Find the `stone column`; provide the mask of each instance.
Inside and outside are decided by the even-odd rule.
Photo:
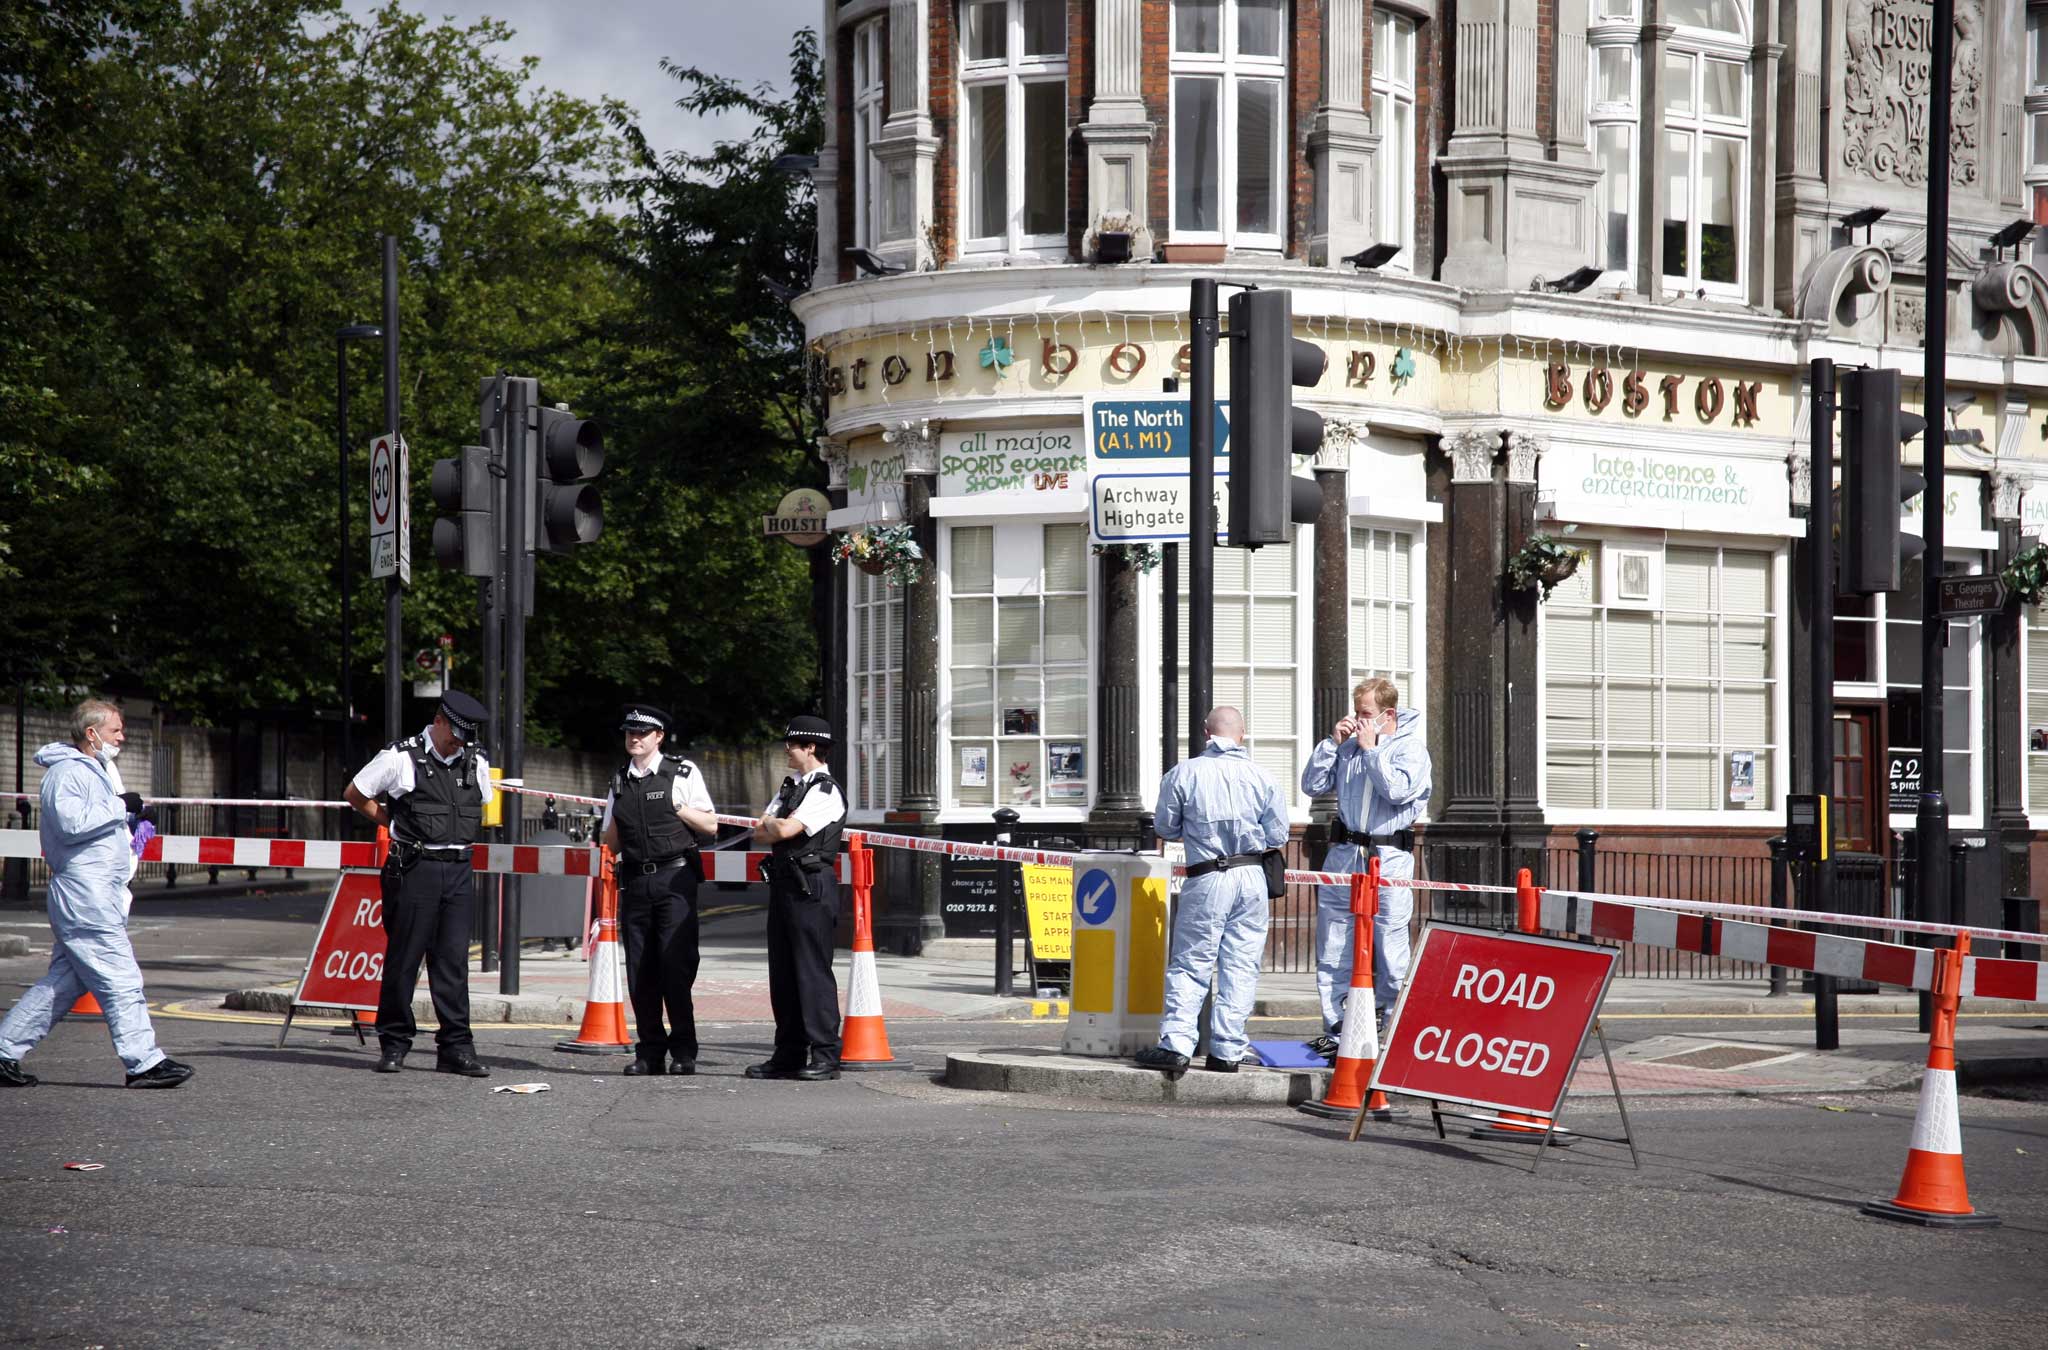
[[[1505,605],[1504,816],[1509,869],[1529,867],[1541,885],[1544,877],[1544,848],[1548,832],[1540,802],[1538,612],[1538,591],[1508,594]],[[1533,533],[1540,440],[1528,432],[1513,429],[1506,434],[1506,483],[1504,493],[1504,536],[1497,575]]]
[[[903,722],[898,750],[902,758],[902,795],[891,824],[908,832],[938,836],[939,784],[939,607],[942,602],[937,565],[936,524],[930,512],[938,468],[939,420],[919,419],[895,423],[883,432],[885,442],[902,450],[905,456],[904,514],[928,562],[904,591]],[[918,853],[891,858],[889,912],[877,918],[877,939],[898,950],[920,950],[924,942],[943,937],[937,856]]]
[[[1550,157],[1538,124],[1538,83],[1546,69],[1556,79],[1556,63],[1539,62],[1539,49],[1556,34],[1539,19],[1539,0],[1475,0],[1458,5],[1450,95],[1452,136],[1437,162],[1445,177],[1447,227],[1442,279],[1449,284],[1484,290],[1525,290],[1534,278],[1556,279],[1589,262],[1594,254],[1594,191],[1600,176],[1587,157],[1574,150],[1575,163]],[[1583,68],[1573,99],[1583,105]]]
[[[1776,172],[1779,103],[1770,94],[1777,86],[1786,44],[1779,40],[1779,6],[1767,3],[1754,6],[1754,43],[1749,65],[1754,95],[1751,101],[1751,138],[1746,189],[1751,206],[1747,211],[1747,298],[1750,304],[1764,310],[1776,301]]]
[[[1348,577],[1349,515],[1349,468],[1352,449],[1360,443],[1367,429],[1364,421],[1333,417],[1326,422],[1324,443],[1314,459],[1315,481],[1322,494],[1322,509],[1315,525],[1311,725],[1307,743],[1312,746],[1350,712],[1349,592]],[[1311,819],[1320,826],[1336,815],[1336,798],[1333,791],[1312,798]]]
[[[1447,763],[1436,764],[1437,791],[1445,804],[1431,825],[1430,836],[1444,845],[1431,856],[1441,875],[1497,883],[1501,880],[1498,854],[1502,824],[1497,751],[1500,715],[1496,702],[1501,643],[1500,558],[1503,507],[1492,464],[1502,438],[1497,430],[1468,427],[1447,432],[1442,443],[1453,461],[1445,534],[1448,544],[1448,582],[1443,595],[1430,598],[1452,617],[1443,627],[1443,693],[1437,705],[1447,715]]]
[[[1120,832],[1135,832],[1135,814],[1142,809],[1147,798],[1140,792],[1139,771],[1142,718],[1139,690],[1139,568],[1123,556],[1107,552],[1097,559],[1100,605],[1096,666],[1097,694],[1097,791],[1090,819]]]
[[[1993,846],[1999,850],[1999,895],[2032,896],[2029,849],[2031,838],[2025,793],[2025,752],[2027,731],[2020,664],[2023,635],[2022,612],[2016,604],[1984,619],[1987,650],[1987,734],[1990,746],[1992,797],[1987,817]],[[2033,479],[2007,470],[1991,474],[1992,502],[1990,511],[1999,540],[1994,570],[2005,567],[2025,546],[2020,531],[2020,497]],[[2025,406],[2017,404],[2008,409],[2008,416],[2026,422]]]
[[[932,127],[929,100],[930,0],[891,0],[887,30],[889,51],[888,112],[879,138],[873,143],[880,193],[880,237],[874,250],[883,259],[917,271],[936,264],[925,238],[925,225],[934,218],[934,171],[940,146]]]
[[[1315,187],[1308,248],[1309,262],[1317,266],[1332,266],[1374,242],[1375,223],[1372,218],[1374,162],[1380,138],[1366,113],[1365,0],[1324,0],[1321,96],[1307,140],[1308,156]]]
[[[1664,140],[1661,67],[1675,29],[1671,24],[1646,25],[1638,53],[1639,66],[1638,165],[1655,166]],[[1660,296],[1663,288],[1663,251],[1661,223],[1664,219],[1668,194],[1665,173],[1658,171],[1638,171],[1639,210],[1636,253],[1636,288],[1645,296]],[[1642,71],[1654,72],[1655,78],[1642,80]],[[1641,91],[1646,88],[1655,96],[1642,98]]]
[[[1827,206],[1828,188],[1822,166],[1828,51],[1824,45],[1826,5],[1792,5],[1790,20],[1775,32],[1783,54],[1774,64],[1777,72],[1773,252],[1773,301],[1780,313],[1794,313],[1799,283],[1813,263],[1830,250]],[[1770,96],[1767,87],[1758,86],[1759,99]]]
[[[1143,101],[1141,73],[1143,45],[1142,0],[1096,0],[1095,52],[1096,62],[1095,94],[1079,133],[1088,155],[1088,224],[1083,253],[1092,258],[1096,240],[1105,220],[1129,227],[1132,260],[1150,260],[1155,240],[1148,221],[1149,149],[1154,132]]]

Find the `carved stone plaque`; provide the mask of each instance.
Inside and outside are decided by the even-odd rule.
[[[1918,187],[1926,182],[1928,167],[1927,114],[1931,79],[1932,13],[1927,0],[1846,0],[1844,7],[1843,106],[1840,150],[1842,166],[1879,182]],[[1953,187],[1978,187],[1983,165],[1985,46],[1988,39],[1984,0],[1957,0],[1955,18],[1950,180]]]

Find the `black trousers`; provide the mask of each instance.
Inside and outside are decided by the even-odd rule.
[[[838,993],[833,968],[834,940],[838,901],[838,881],[829,869],[786,878],[780,869],[772,876],[766,930],[771,1005],[776,1023],[774,1059],[796,1065],[814,1057],[837,1060],[841,1049]]]
[[[630,865],[622,865],[619,921],[637,1038],[636,1055],[659,1066],[665,1053],[680,1061],[695,1061],[699,1049],[694,1017],[692,990],[700,962],[699,942],[698,883],[687,867],[678,865],[652,875],[640,874]]]
[[[408,1051],[418,1029],[411,1005],[424,959],[438,1028],[434,1038],[442,1053],[473,1047],[467,969],[474,887],[471,860],[465,856],[446,860],[422,858],[402,873],[393,862],[382,870],[382,922],[387,942],[376,1027],[383,1049]]]

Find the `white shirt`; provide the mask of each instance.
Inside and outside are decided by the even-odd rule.
[[[832,791],[809,791],[799,801],[793,818],[801,825],[806,835],[813,834],[846,816],[847,807],[844,795],[835,782]],[[764,807],[763,818],[779,816],[778,798]],[[826,774],[827,770],[822,767],[797,779],[799,785]]]
[[[674,803],[678,815],[685,809],[693,809],[716,815],[716,809],[700,769],[691,761],[684,758],[675,778]],[[658,754],[643,767],[637,760],[628,765],[627,773],[630,778],[642,778],[654,773],[662,757]],[[608,791],[600,834],[612,826],[615,791]]]
[[[385,794],[395,798],[410,793],[416,787],[411,757],[396,747],[387,747],[376,754],[354,778],[353,785],[364,797],[374,799]],[[479,750],[475,755],[476,776],[484,804],[487,808],[496,796],[486,757]],[[421,733],[429,754],[442,764],[452,765],[460,758],[461,748],[452,756],[442,756],[435,747],[430,728]]]

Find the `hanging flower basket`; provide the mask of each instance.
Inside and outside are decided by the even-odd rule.
[[[1542,600],[1546,600],[1555,587],[1575,574],[1588,555],[1584,550],[1571,547],[1554,536],[1539,534],[1532,536],[1522,548],[1508,560],[1505,575],[1511,589],[1519,591],[1540,587]]]
[[[924,557],[908,523],[856,531],[839,536],[831,546],[831,556],[836,561],[846,561],[870,574],[884,577],[890,585],[905,586],[915,582],[921,574]]]
[[[2000,577],[2010,592],[2022,606],[2039,605],[2048,594],[2048,544],[2037,544],[2017,555],[2001,572]]]
[[[1095,555],[1119,559],[1141,574],[1148,574],[1160,565],[1163,555],[1159,547],[1151,544],[1095,544],[1092,551]]]

